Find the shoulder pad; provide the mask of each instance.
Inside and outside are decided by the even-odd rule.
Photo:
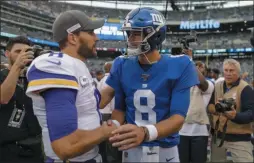
[[[49,73],[58,74],[64,74],[68,75],[75,76],[74,70],[73,69],[73,65],[72,58],[67,55],[64,54],[59,52],[50,52],[52,53],[47,53],[40,56],[35,59],[32,63],[28,70],[29,71],[32,66],[35,66],[38,70]]]
[[[27,91],[27,95],[35,91],[41,91],[45,89],[54,88],[65,88],[78,89],[79,85],[78,86],[78,81],[75,74],[73,58],[67,55],[60,53],[48,53],[40,56],[35,59],[32,63],[28,69],[27,74],[27,78],[29,82]]]
[[[113,62],[113,64],[116,66],[114,67],[119,66],[122,64],[123,64],[123,63],[127,58],[124,57],[124,56],[120,56],[116,58],[115,58]]]
[[[167,74],[171,77],[169,78],[175,79],[179,78],[189,65],[190,64],[192,64],[192,62],[189,57],[185,55],[174,56],[170,55],[172,56],[166,56],[164,57],[166,61],[167,71],[171,73]]]

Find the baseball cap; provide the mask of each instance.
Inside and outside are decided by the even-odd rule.
[[[65,12],[64,12],[59,15],[54,22],[53,25],[52,32],[53,30],[53,37],[54,41],[59,42],[65,38],[67,37],[68,33],[71,33],[78,30],[80,31],[85,30],[92,30],[100,28],[104,25],[105,21],[104,19],[99,19],[93,20],[88,17],[84,12],[77,10],[70,10]]]

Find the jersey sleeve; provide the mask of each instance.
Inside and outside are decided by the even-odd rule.
[[[51,88],[61,88],[78,89],[79,85],[78,86],[78,81],[76,77],[73,68],[74,67],[70,64],[73,62],[67,60],[63,57],[59,57],[51,56],[50,54],[46,54],[40,58],[36,58],[29,68],[27,72],[27,77],[29,84],[28,82],[27,94],[34,92],[40,92],[43,90]]]
[[[75,104],[76,100],[77,90],[70,89],[56,88],[57,89],[53,89],[47,90],[42,93],[41,94],[45,101],[46,113],[48,129],[49,129],[49,134],[51,142],[52,142],[63,137],[68,135],[72,133],[78,128],[77,111]]]
[[[185,65],[188,65],[186,66],[185,66],[181,75],[179,78],[180,79],[177,79],[172,92],[171,107],[171,115],[176,114],[182,115],[184,117],[186,116],[188,109],[190,101],[190,89],[191,87],[196,85],[199,84],[198,75],[196,69],[194,65],[190,60],[186,60]],[[181,102],[178,101],[180,100]]]

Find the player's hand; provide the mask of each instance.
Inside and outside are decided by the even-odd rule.
[[[126,150],[137,146],[141,144],[143,141],[145,137],[145,134],[143,129],[142,128],[135,125],[130,124],[126,124],[119,127],[111,133],[115,136],[110,137],[109,141],[111,142],[113,147],[118,147],[118,149],[122,151],[122,150]]]
[[[25,52],[28,48],[24,49],[23,49],[18,56],[14,64],[12,65],[14,66],[20,69],[20,70],[24,68],[25,68],[25,67],[28,63],[32,62],[32,61],[34,57],[34,53],[31,51]]]
[[[112,131],[113,131],[118,128],[117,127],[111,120],[106,121],[108,122],[103,122],[102,126],[101,126],[103,134],[105,138],[106,139],[108,139],[111,135],[112,137]]]
[[[192,58],[193,56],[193,51],[189,49],[184,49],[183,52],[187,55]]]
[[[111,127],[117,128],[117,125],[114,123],[113,122],[111,119],[109,120],[107,120],[107,125],[109,126],[113,126]]]

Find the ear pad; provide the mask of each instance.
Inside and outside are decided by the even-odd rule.
[[[141,47],[142,51],[146,51],[150,50],[150,45],[148,44],[143,44],[145,45],[141,45]]]

